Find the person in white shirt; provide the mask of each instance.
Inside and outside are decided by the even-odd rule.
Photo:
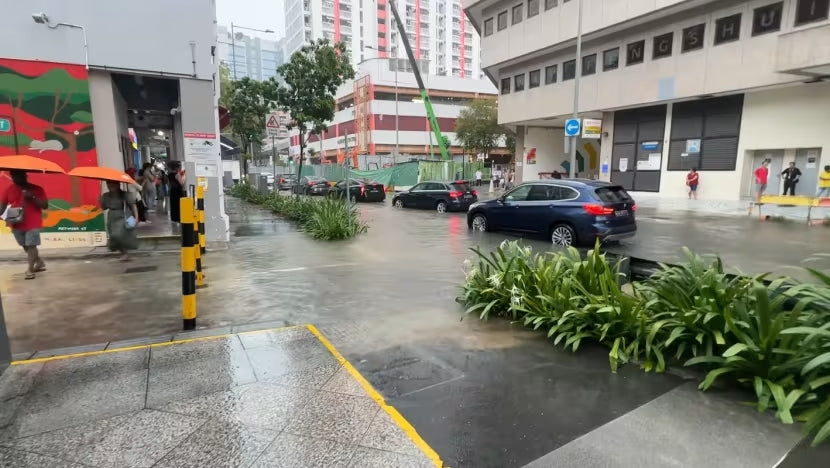
[[[476,186],[481,186],[482,184],[482,178],[483,176],[481,170],[477,170],[475,174],[476,182]]]

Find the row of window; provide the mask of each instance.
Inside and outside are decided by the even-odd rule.
[[[752,37],[781,30],[781,19],[783,11],[783,1],[757,8],[753,12]],[[742,13],[726,16],[715,21],[714,42],[715,46],[739,40],[741,31]],[[796,18],[797,25],[827,19],[830,12],[830,0],[799,0]],[[706,24],[702,23],[681,30],[681,53],[703,49]],[[652,60],[673,56],[674,47],[674,32],[653,36]],[[625,52],[626,66],[641,64],[645,59],[645,39],[626,44]],[[501,94],[508,94],[512,91],[517,92],[525,90],[525,73],[501,79],[500,88]],[[610,71],[620,67],[620,48],[616,47],[602,52],[602,71]],[[581,76],[590,76],[597,72],[597,53],[582,57]],[[576,74],[576,59],[562,62],[562,81],[573,79]],[[545,67],[545,85],[557,82],[558,64]],[[528,85],[530,89],[540,86],[541,70],[533,70],[528,73]],[[802,8],[805,4],[811,8]]]
[[[830,14],[830,0],[796,0],[795,27],[818,21],[826,20]],[[755,9],[753,20],[753,36],[770,32],[780,30],[783,1],[778,3]],[[525,4],[521,3],[512,7],[509,11],[505,10],[490,18],[485,19],[483,35],[488,36],[494,34],[494,21],[498,31],[508,28],[508,12],[511,16],[510,20],[512,25],[520,23],[523,19]],[[716,21],[716,44],[721,33],[725,35],[721,42],[725,42],[738,39],[740,32],[740,13]],[[526,17],[530,18],[539,14],[539,0],[528,0],[526,8]],[[550,10],[558,5],[558,0],[544,0],[545,10]],[[699,25],[700,31],[700,37],[702,37],[703,25]],[[562,0],[566,3],[571,0]]]

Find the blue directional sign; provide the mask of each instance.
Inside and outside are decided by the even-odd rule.
[[[581,127],[580,119],[567,119],[564,127],[565,131],[565,135],[571,137],[580,135]]]

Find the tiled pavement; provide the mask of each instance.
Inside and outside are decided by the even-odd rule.
[[[418,467],[441,466],[435,454],[393,408],[389,406],[313,327],[296,327],[217,336],[91,353],[77,357],[35,359],[14,364],[0,378],[0,466],[7,467],[377,467]]]

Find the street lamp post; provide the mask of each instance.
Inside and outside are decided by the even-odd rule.
[[[32,14],[32,19],[39,24],[44,24],[51,29],[55,29],[62,26],[74,29],[78,29],[82,31],[83,38],[84,54],[85,66],[86,70],[89,70],[89,65],[88,44],[86,30],[84,26],[76,24],[62,22],[52,23],[49,18],[44,12]]]
[[[573,118],[577,120],[579,111],[579,99],[581,68],[582,30],[583,8],[583,0],[577,0],[578,4],[578,18],[577,25],[576,48],[574,88],[574,97]],[[569,177],[572,178],[576,177],[576,147],[579,135],[571,136]]]
[[[274,33],[274,31],[270,29],[259,29],[236,25],[231,21],[231,31],[232,59],[233,63],[232,72],[232,77],[235,82],[237,80],[236,67],[235,40],[235,28],[243,29],[257,32],[268,33]],[[246,54],[246,66],[247,64],[247,56]]]

